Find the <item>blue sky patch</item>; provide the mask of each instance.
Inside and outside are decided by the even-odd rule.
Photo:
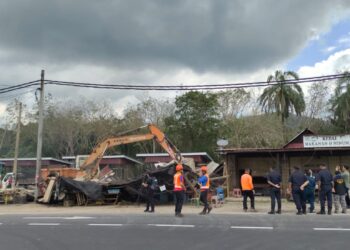
[[[347,18],[333,25],[333,26],[329,32],[322,34],[321,33],[317,39],[311,39],[304,49],[300,51],[300,53],[289,61],[286,66],[286,69],[296,71],[302,66],[311,66],[320,61],[327,59],[330,55],[335,53],[335,52],[350,48],[350,18]]]

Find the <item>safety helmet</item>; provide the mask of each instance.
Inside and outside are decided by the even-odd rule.
[[[201,171],[203,171],[207,172],[208,168],[207,170],[207,166],[201,166],[200,170],[201,168]]]
[[[176,165],[176,171],[180,171],[183,170],[183,166],[181,164],[177,164],[179,165]]]

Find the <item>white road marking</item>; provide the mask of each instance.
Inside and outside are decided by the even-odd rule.
[[[148,226],[164,227],[181,227],[192,228],[196,226],[194,225],[186,225],[170,224],[148,224]]]
[[[350,231],[350,228],[313,228],[314,231]]]
[[[90,226],[111,226],[109,227],[118,226],[123,226],[123,224],[87,224]]]
[[[39,219],[63,219],[66,217],[23,217],[22,219],[28,220]]]
[[[75,216],[71,217],[66,217],[63,219],[70,220],[79,220],[90,219],[94,219],[94,217],[88,217],[78,216]]]
[[[75,216],[71,217],[24,217],[21,219],[30,220],[39,219],[39,220],[43,219],[41,220],[52,219],[57,219],[74,220],[90,219],[94,219],[96,217],[86,217],[78,216]]]
[[[33,226],[57,226],[61,224],[59,223],[28,223],[28,225]]]
[[[275,228],[271,227],[265,227],[249,226],[231,226],[231,229],[252,229],[267,230],[272,230]]]

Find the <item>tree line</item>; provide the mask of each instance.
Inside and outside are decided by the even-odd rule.
[[[277,83],[262,89],[247,90],[243,88],[223,91],[210,92],[202,91],[190,91],[177,96],[173,99],[146,98],[136,105],[129,105],[124,111],[122,115],[114,113],[114,106],[105,101],[98,102],[81,98],[77,101],[69,100],[57,100],[47,95],[45,102],[43,142],[43,157],[59,157],[63,156],[83,154],[89,154],[96,144],[107,137],[116,136],[122,132],[151,123],[155,124],[163,130],[174,144],[183,152],[207,152],[215,158],[218,157],[216,141],[221,138],[227,139],[229,143],[228,147],[272,148],[280,147],[302,130],[308,128],[317,133],[324,134],[350,133],[350,73],[346,72],[346,78],[338,79],[333,88],[330,82],[318,82],[311,85],[306,96],[299,84],[286,84],[286,80],[299,78],[295,72],[277,71],[266,79]],[[23,125],[21,123],[21,135],[19,157],[35,157],[36,153],[38,110],[35,106],[32,110],[24,109]],[[15,141],[15,125],[17,113],[14,103],[7,107],[7,116],[8,120],[5,127],[0,129],[0,151],[1,157],[13,157]],[[127,145],[123,145],[109,150],[108,154],[125,154],[133,156],[137,153],[161,152],[160,148],[151,142],[143,142]],[[134,133],[148,133],[144,130]]]

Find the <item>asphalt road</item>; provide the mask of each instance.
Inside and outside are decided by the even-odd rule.
[[[0,249],[13,250],[25,249],[29,250],[40,249],[60,250],[79,249],[90,250],[101,249],[153,249],[177,250],[182,249],[269,249],[349,249],[350,243],[350,215],[323,216],[313,214],[304,216],[285,215],[246,214],[224,215],[189,215],[182,218],[178,218],[168,215],[147,214],[137,215],[100,215],[94,214],[81,216],[77,215],[0,215]]]

